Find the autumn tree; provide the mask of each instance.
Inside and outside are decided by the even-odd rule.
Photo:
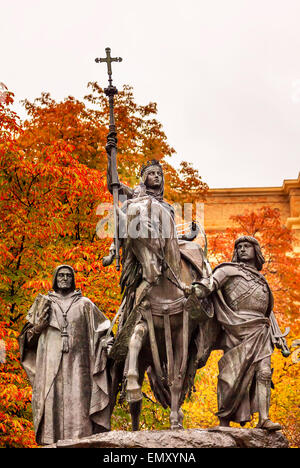
[[[231,261],[235,239],[241,235],[250,235],[256,237],[260,242],[266,261],[263,272],[274,294],[274,311],[282,331],[289,325],[291,330],[287,338],[288,344],[293,352],[292,344],[300,337],[299,316],[300,293],[299,289],[300,279],[299,257],[294,254],[293,247],[293,234],[282,224],[279,210],[265,207],[256,212],[248,211],[232,218],[233,226],[224,232],[217,232],[209,234],[209,260],[213,267],[220,263]],[[284,432],[293,447],[300,447],[299,432],[299,422],[300,418],[299,407],[299,363],[293,361],[292,355],[286,359],[279,350],[275,349],[272,359],[272,365],[274,369],[273,378],[275,389],[272,394],[270,417],[281,424]],[[217,390],[218,362],[222,355],[223,351],[213,351],[210,356],[205,367],[198,370],[194,382],[194,390],[190,397],[186,399],[182,407],[185,415],[184,423],[186,428],[211,427],[220,424],[216,415],[217,409]],[[143,385],[143,390],[149,399],[145,399],[143,404],[147,409],[141,419],[141,428],[162,429],[168,427],[169,409],[165,410],[155,402],[147,380]],[[124,426],[130,429],[130,419],[124,408],[122,416],[116,423],[123,422]],[[258,421],[257,414],[246,427],[255,427]],[[238,423],[231,426],[239,427]]]
[[[96,228],[99,218],[99,205],[109,205],[113,199],[106,189],[106,158],[105,147],[108,128],[108,113],[107,102],[102,90],[96,83],[91,83],[92,92],[83,103],[70,96],[57,104],[47,92],[32,103],[25,99],[24,104],[29,117],[23,124],[9,108],[13,101],[13,94],[8,92],[0,107],[1,127],[0,156],[0,209],[1,225],[0,262],[1,338],[6,344],[6,362],[1,364],[0,383],[0,446],[26,446],[34,444],[31,419],[30,400],[31,390],[25,375],[19,364],[17,337],[24,323],[27,310],[38,292],[46,293],[51,287],[51,275],[54,267],[61,263],[69,263],[75,269],[77,286],[110,317],[114,315],[120,303],[118,276],[113,265],[107,268],[102,267],[102,258],[107,252],[111,239],[97,236]],[[195,193],[202,194],[205,188],[198,173],[189,165],[184,163],[180,171],[176,171],[163,158],[171,157],[174,151],[168,144],[161,125],[156,118],[157,106],[153,103],[143,106],[135,104],[131,87],[125,86],[116,98],[116,118],[119,142],[119,171],[121,180],[131,185],[138,184],[138,169],[145,159],[159,159],[169,171],[172,181],[172,191],[169,196],[170,201],[180,194],[181,187],[187,187],[187,179],[193,180]]]
[[[107,252],[111,239],[98,237],[96,231],[99,215],[98,206],[111,203],[112,199],[107,190],[105,173],[106,165],[105,145],[108,128],[108,104],[101,88],[95,83],[90,83],[91,92],[82,103],[71,96],[57,104],[47,92],[32,103],[23,101],[29,116],[23,124],[10,109],[13,99],[12,93],[7,92],[5,100],[0,102],[1,139],[0,144],[0,257],[0,303],[1,309],[0,338],[5,344],[5,361],[0,362],[0,446],[35,446],[30,409],[31,389],[19,362],[17,336],[25,321],[25,315],[37,292],[47,292],[51,287],[51,272],[58,263],[70,263],[76,271],[77,284],[110,318],[114,315],[120,302],[118,279],[114,266],[103,268],[101,259]],[[116,121],[118,132],[118,161],[120,180],[132,186],[139,182],[139,167],[145,160],[158,159],[163,164],[166,182],[166,198],[171,202],[194,202],[202,199],[207,189],[198,172],[190,164],[183,162],[177,171],[170,163],[174,150],[168,143],[161,124],[156,120],[157,106],[153,102],[141,107],[135,103],[131,86],[125,86],[116,98]],[[248,233],[260,239],[266,258],[265,273],[275,295],[275,312],[282,327],[292,323],[291,339],[297,336],[299,325],[297,311],[299,271],[296,260],[292,254],[290,232],[282,228],[278,213],[267,208],[256,214],[248,213],[235,219],[236,228],[210,238],[211,258],[218,262],[231,259],[232,241],[238,233]],[[216,383],[218,355],[212,354],[207,366],[198,372],[195,383],[196,392],[184,405],[188,427],[206,426],[216,424]],[[296,367],[276,353],[274,365],[277,389],[283,388],[273,397],[272,409],[278,414],[287,434],[296,442],[297,417]],[[145,391],[149,393],[142,419],[143,428],[166,428],[167,412],[154,402],[146,382]],[[127,427],[129,423],[128,411],[117,408],[113,421],[113,428]]]
[[[235,239],[242,235],[249,235],[255,237],[260,243],[266,261],[262,271],[266,278],[274,295],[274,312],[282,331],[289,325],[291,329],[287,339],[288,344],[293,351],[292,345],[300,335],[299,305],[300,301],[300,275],[299,256],[293,252],[293,236],[291,231],[282,224],[279,210],[268,207],[264,207],[257,211],[246,210],[245,213],[232,217],[233,227],[228,228],[223,232],[212,233],[209,237],[209,257],[212,265],[215,266],[220,263],[231,261]],[[299,446],[299,423],[300,419],[299,404],[299,363],[293,362],[292,356],[284,358],[276,348],[272,357],[272,364],[274,368],[273,378],[275,389],[272,394],[270,416],[282,424],[284,432],[293,446]],[[204,371],[200,370],[196,382],[197,393],[186,406],[192,416],[191,425],[196,424],[201,420],[217,423],[217,419],[214,419],[213,413],[216,409],[216,400],[211,390],[216,389],[217,373],[218,375],[217,364],[221,352],[213,352]],[[197,407],[198,401],[206,401],[207,405],[201,408],[201,404]],[[257,422],[255,418],[248,426],[254,427]],[[210,385],[206,388],[206,381],[210,381]]]
[[[234,226],[226,229],[225,233],[216,233],[210,236],[210,248],[211,254],[214,264],[232,260],[232,256],[234,241],[239,235],[249,235],[255,237],[260,243],[266,261],[263,268],[263,272],[272,290],[274,297],[276,316],[282,326],[284,327],[292,324],[292,328],[296,334],[299,330],[299,319],[298,314],[300,298],[299,283],[300,278],[299,265],[299,257],[293,253],[293,236],[291,230],[284,226],[281,219],[279,210],[268,207],[264,207],[257,211],[246,210],[244,214],[232,217]]]
[[[1,243],[0,248],[1,261],[0,274],[1,309],[1,336],[6,348],[5,365],[1,364],[0,383],[1,404],[0,409],[0,446],[26,446],[34,444],[30,407],[31,389],[19,362],[17,336],[25,320],[25,315],[37,292],[47,292],[51,287],[51,272],[57,264],[64,262],[72,263],[77,272],[77,287],[81,287],[83,291],[89,290],[89,296],[105,309],[108,315],[112,315],[119,303],[118,290],[112,291],[110,286],[116,275],[112,268],[103,271],[101,258],[109,243],[108,239],[99,239],[96,235],[97,216],[96,211],[98,204],[109,200],[103,177],[99,177],[99,171],[79,162],[78,156],[70,142],[59,138],[53,138],[50,142],[31,138],[36,128],[28,123],[22,126],[9,108],[12,101],[12,95],[8,93],[8,99],[1,105],[0,188]]]
[[[31,397],[31,389],[28,385],[25,379],[24,373],[20,367],[18,355],[17,331],[12,329],[10,319],[7,310],[5,299],[1,293],[0,300],[1,313],[0,322],[0,447],[7,447],[13,446],[18,447],[35,445],[34,435],[32,429],[30,405]],[[9,183],[11,175],[1,168],[5,168],[4,161],[5,157],[13,152],[17,153],[19,149],[16,143],[16,138],[21,132],[20,122],[17,116],[9,107],[13,101],[13,94],[7,90],[2,96],[0,103],[0,127],[1,131],[0,148],[0,159],[1,163],[0,184],[1,193],[0,198],[1,204],[3,201],[5,188]],[[2,233],[1,232],[0,254],[2,260],[11,256]],[[1,289],[7,280],[2,262],[1,261],[0,279]]]
[[[2,149],[4,153],[1,159],[1,172],[2,180],[0,204],[1,212],[1,251],[2,255],[1,270],[2,277],[1,296],[8,318],[15,323],[24,317],[24,313],[34,294],[41,288],[45,290],[50,287],[49,274],[57,263],[75,258],[78,264],[78,271],[85,271],[87,276],[99,265],[94,263],[100,261],[103,248],[107,246],[107,242],[97,238],[95,228],[97,220],[96,211],[98,203],[108,201],[103,180],[95,169],[91,169],[78,161],[77,154],[73,154],[73,146],[63,140],[53,141],[51,145],[24,146],[25,135],[30,129],[24,128],[15,142],[15,147],[10,146]],[[97,252],[90,253],[94,244],[97,240]],[[90,260],[88,269],[85,260]]]
[[[108,101],[101,87],[95,82],[90,82],[88,86],[92,92],[84,97],[85,102],[81,102],[70,96],[63,101],[59,103],[52,99],[49,93],[44,93],[32,103],[26,99],[23,103],[30,119],[24,123],[27,131],[23,134],[20,143],[26,147],[37,148],[41,146],[50,145],[59,140],[74,146],[73,154],[77,156],[79,162],[84,164],[91,168],[98,169],[101,174],[105,173],[107,161],[105,148],[109,122],[109,112]],[[123,182],[133,186],[139,182],[139,170],[143,163],[148,160],[156,159],[163,163],[166,181],[166,196],[171,202],[182,201],[191,201],[191,193],[199,200],[209,187],[201,180],[198,170],[194,169],[191,164],[183,161],[177,171],[168,160],[176,151],[169,145],[161,124],[157,119],[157,104],[151,102],[146,105],[139,105],[134,101],[132,86],[124,85],[122,90],[115,97],[115,118],[118,135],[118,169]]]

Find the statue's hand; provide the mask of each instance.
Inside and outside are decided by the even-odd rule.
[[[205,278],[203,278],[200,282],[194,283],[190,285],[189,286],[184,284],[183,286],[183,290],[186,297],[188,297],[193,294],[199,299],[202,299],[208,296],[213,290],[213,288],[211,288],[209,283],[209,279]]]
[[[194,292],[198,299],[201,299],[207,296],[207,289],[206,287],[200,284],[195,284],[197,285],[193,285],[194,289]]]
[[[192,221],[190,225],[190,232],[193,233],[194,233],[195,237],[199,234],[200,230],[200,228],[198,224],[196,223],[198,222]]]
[[[114,259],[116,254],[116,250],[115,245],[116,244],[112,243],[109,250],[109,255],[102,258],[102,263],[104,267],[111,265]]]
[[[101,345],[102,349],[107,351],[107,353],[108,355],[113,345],[114,341],[114,337],[111,336],[107,338],[106,337],[101,340]]]
[[[112,148],[116,148],[117,147],[117,143],[116,132],[110,132],[107,137],[107,144],[105,148],[108,156],[110,159],[111,155]]]
[[[189,226],[189,231],[186,233],[178,235],[178,239],[181,240],[188,241],[192,241],[196,238],[200,231],[200,229],[198,225],[195,221],[192,221]]]
[[[188,297],[193,294],[197,296],[196,297],[200,299],[206,297],[207,295],[207,290],[204,285],[198,284],[194,284],[187,286],[186,284],[184,287],[184,293],[186,297]]]
[[[195,287],[192,283],[192,285],[188,285],[184,284],[183,287],[184,292],[185,296],[185,297],[189,297],[191,295],[195,293]]]
[[[193,283],[195,296],[196,295],[199,299],[202,299],[206,297],[212,293],[214,291],[215,287],[214,283],[211,279],[211,277],[207,277],[209,278],[203,278],[199,281]]]

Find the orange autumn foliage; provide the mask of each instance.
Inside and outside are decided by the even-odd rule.
[[[25,99],[24,103],[29,118],[23,123],[11,109],[14,95],[8,91],[0,103],[0,236],[0,303],[1,311],[0,344],[5,346],[5,359],[0,362],[0,447],[35,446],[30,403],[31,388],[24,372],[20,365],[17,337],[25,321],[26,313],[38,292],[45,293],[50,289],[52,272],[58,264],[65,263],[72,265],[76,273],[76,284],[108,317],[113,318],[120,303],[119,276],[113,265],[104,269],[101,258],[108,253],[111,238],[97,236],[96,228],[100,218],[99,205],[112,203],[112,198],[106,187],[106,156],[105,147],[108,130],[108,110],[106,98],[97,83],[91,83],[92,93],[86,97],[86,104],[70,96],[58,104],[46,93],[32,103]],[[185,162],[178,172],[164,161],[164,157],[172,155],[174,151],[168,144],[161,125],[156,119],[157,107],[154,103],[139,107],[134,101],[132,89],[126,85],[116,98],[116,120],[119,142],[119,165],[120,179],[132,186],[138,184],[138,169],[146,159],[160,159],[165,168],[169,170],[173,182],[169,197],[178,195],[188,176],[193,181],[194,191],[200,196],[206,189],[197,171]]]
[[[23,326],[28,309],[38,292],[46,293],[51,287],[52,270],[60,263],[68,263],[75,268],[77,286],[112,319],[120,303],[119,276],[113,265],[104,269],[101,258],[107,254],[111,239],[97,237],[96,227],[100,218],[96,211],[99,204],[111,203],[112,197],[107,191],[105,174],[106,164],[105,144],[108,126],[108,110],[106,98],[97,83],[90,83],[91,92],[82,103],[70,96],[58,104],[46,92],[35,102],[24,101],[29,117],[23,124],[10,109],[13,99],[12,93],[7,93],[6,102],[0,102],[1,139],[0,144],[0,309],[0,344],[5,343],[5,356],[0,352],[0,447],[35,447],[30,403],[31,388],[19,362],[17,336]],[[183,162],[177,171],[165,158],[171,158],[174,151],[168,144],[161,125],[156,119],[157,107],[153,102],[143,106],[135,104],[131,87],[125,86],[116,97],[116,123],[118,131],[118,161],[120,180],[132,186],[138,183],[138,169],[146,159],[159,159],[164,167],[166,183],[166,197],[170,202],[201,201],[207,188],[198,173],[190,164]],[[278,214],[267,208],[256,216],[250,213],[237,219],[237,231],[232,230],[210,239],[210,260],[216,263],[230,259],[233,239],[238,232],[251,233],[264,241],[262,245],[267,259],[266,274],[275,296],[276,314],[281,327],[292,325],[288,343],[299,336],[299,321],[296,303],[299,299],[299,276],[296,258],[285,255],[292,252],[290,232],[281,227]],[[283,424],[285,432],[294,445],[299,445],[297,437],[299,414],[297,365],[283,359],[277,349],[274,354],[274,378],[276,390],[272,397],[271,416]],[[215,424],[217,363],[221,352],[213,352],[205,369],[199,370],[195,382],[195,393],[183,405],[186,427],[207,427]],[[145,400],[141,421],[143,429],[160,429],[168,426],[168,412],[149,400]],[[126,406],[115,410],[112,423],[114,429],[130,428],[129,415]],[[152,400],[149,384],[145,383],[144,390]]]
[[[17,339],[18,332],[13,329],[9,323],[0,321],[0,343],[5,343],[5,348],[1,346],[0,369],[0,447],[37,447],[32,427],[31,406],[31,396],[32,392],[31,388],[28,384],[24,371],[20,366]]]
[[[300,336],[300,318],[299,314],[300,296],[300,269],[299,256],[293,252],[293,236],[290,230],[282,225],[279,210],[264,207],[255,212],[249,210],[242,214],[231,218],[235,226],[221,233],[212,233],[209,238],[210,261],[213,266],[226,261],[231,261],[233,250],[234,240],[241,235],[249,235],[255,237],[260,243],[266,261],[262,271],[266,278],[274,295],[274,312],[282,332],[288,325],[291,330],[286,339],[291,351],[294,351],[293,345]],[[292,354],[287,359],[282,356],[280,350],[275,349],[272,356],[273,376],[273,381],[275,388],[272,392],[270,414],[271,419],[280,423],[292,446],[300,447],[300,406],[299,387],[300,383],[299,362],[294,362]],[[214,351],[207,366],[208,375],[213,376],[214,385],[216,385],[218,353]],[[257,422],[257,417],[247,426],[254,427]],[[197,390],[202,394],[203,386],[199,385]]]
[[[300,336],[299,317],[299,292],[300,277],[299,258],[293,254],[292,243],[293,237],[290,230],[283,226],[280,220],[280,213],[276,210],[266,207],[257,212],[247,212],[232,219],[237,227],[228,229],[222,233],[212,233],[209,237],[209,260],[213,267],[222,262],[231,261],[234,241],[239,235],[245,234],[255,236],[260,241],[266,261],[263,272],[266,276],[274,295],[275,303],[275,313],[282,331],[286,326],[290,326],[291,330],[287,338],[287,342],[291,350],[295,352],[293,345]],[[282,356],[280,350],[275,349],[272,358],[274,390],[272,392],[270,415],[271,419],[280,423],[286,436],[290,442],[291,447],[299,447],[300,421],[300,411],[299,386],[300,382],[299,369],[300,363],[293,360],[293,354],[286,358]],[[194,383],[194,390],[190,397],[186,399],[182,407],[185,416],[184,421],[184,428],[203,428],[218,425],[219,421],[215,414],[217,410],[217,390],[218,362],[222,355],[223,351],[213,351],[210,356],[205,367],[198,370]],[[156,402],[146,378],[143,388],[144,393],[150,399],[144,398],[141,419],[141,429],[164,429],[169,427],[169,409],[165,410]],[[125,403],[113,423],[113,428],[117,429],[121,426],[130,431],[131,425],[127,404]],[[254,428],[258,422],[258,414],[255,414],[253,420],[245,426]],[[235,427],[241,427],[237,424],[230,423]]]

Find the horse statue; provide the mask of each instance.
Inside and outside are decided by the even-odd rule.
[[[214,317],[213,306],[209,298],[199,300],[195,295],[186,292],[191,284],[209,275],[209,265],[200,244],[187,239],[193,239],[196,235],[178,236],[175,222],[169,211],[152,196],[144,196],[126,201],[126,207],[119,211],[124,236],[121,284],[123,299],[118,313],[119,322],[114,344],[108,356],[113,360],[112,377],[112,394],[111,413],[115,405],[118,392],[128,400],[132,421],[132,430],[138,430],[142,403],[142,386],[146,371],[153,392],[158,402],[165,408],[170,407],[170,429],[179,429],[183,427],[183,414],[181,407],[187,394],[192,389],[197,368],[204,366],[212,350],[217,348],[216,344],[221,329]]]

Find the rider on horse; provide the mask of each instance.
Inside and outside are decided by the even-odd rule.
[[[182,373],[184,379],[188,361],[188,317],[184,312],[184,284],[180,279],[182,271],[181,259],[183,255],[192,266],[188,270],[194,267],[198,274],[203,266],[201,248],[196,243],[192,253],[184,246],[197,236],[198,231],[191,227],[191,231],[186,235],[177,236],[173,207],[163,199],[164,189],[164,179],[162,167],[158,161],[153,160],[142,166],[140,184],[133,189],[119,182],[119,194],[125,195],[127,199],[119,213],[121,222],[127,213],[127,219],[136,218],[136,207],[139,211],[139,229],[147,228],[151,235],[145,240],[141,234],[134,241],[130,235],[122,239],[122,273],[120,282],[123,298],[119,311],[119,324],[115,342],[110,352],[110,356],[115,362],[123,376],[123,390],[127,383],[127,399],[132,402],[141,400],[141,391],[133,371],[136,367],[137,356],[145,339],[149,338],[153,361],[150,369],[155,380],[154,393],[163,406],[169,406],[163,386],[177,379],[171,366],[172,346],[168,341],[167,333],[175,322],[175,313],[181,320],[181,334],[187,337],[178,339],[183,356],[178,373]],[[167,372],[158,356],[159,352],[153,329],[153,321],[159,322],[159,316],[163,320],[166,335],[165,344],[167,357]],[[112,192],[110,150],[116,143],[114,137],[109,137],[107,146],[108,160],[107,181],[109,190]],[[170,226],[169,236],[161,231],[168,222]],[[172,311],[172,318],[162,310],[167,308]],[[114,244],[110,248],[112,262],[114,251]],[[153,319],[152,315],[156,315],[158,319]],[[166,216],[162,223],[162,215]],[[173,350],[176,355],[178,348]],[[163,249],[162,244],[168,248]],[[139,251],[134,253],[134,249]]]
[[[153,199],[166,209],[173,221],[175,216],[174,209],[170,204],[163,199],[164,191],[164,178],[163,169],[159,161],[153,159],[141,167],[140,174],[140,182],[136,187],[132,188],[119,181],[119,195],[125,196],[126,201],[124,202],[120,213],[127,211],[130,204],[146,198]],[[123,268],[120,282],[121,290],[124,294],[123,301],[121,307],[127,309],[126,305],[132,308],[133,302],[132,300],[136,289],[141,280],[142,270],[146,265],[136,265],[127,248],[127,241],[124,237],[121,241],[123,257],[122,262]],[[106,149],[108,158],[107,175],[107,187],[112,194],[111,175],[111,160],[110,156],[112,148],[116,146],[117,141],[114,133],[108,135]],[[183,241],[192,241],[198,234],[198,229],[193,226],[188,233],[177,235],[177,239]],[[118,360],[124,357],[124,353],[115,353],[115,346],[111,352],[111,356]],[[110,250],[109,264],[113,261],[116,246],[112,243]],[[124,320],[124,311],[120,319],[122,323]],[[119,321],[119,332],[122,324]],[[125,314],[126,319],[128,314]]]

